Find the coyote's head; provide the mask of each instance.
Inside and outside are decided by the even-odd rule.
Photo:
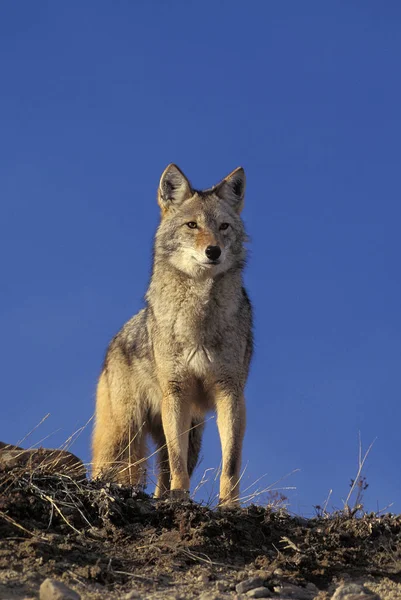
[[[245,186],[245,174],[243,168],[238,168],[212,188],[202,191],[193,190],[187,178],[176,165],[170,164],[165,170],[161,178],[158,191],[158,202],[161,208],[162,218],[156,235],[155,258],[169,261],[173,266],[193,278],[214,277],[234,267],[242,267],[245,257],[244,243],[246,236],[240,214],[243,206]]]

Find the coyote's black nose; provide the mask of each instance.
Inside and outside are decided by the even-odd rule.
[[[221,250],[219,246],[208,246],[205,251],[206,255],[209,259],[214,261],[218,259],[219,258],[221,254]]]

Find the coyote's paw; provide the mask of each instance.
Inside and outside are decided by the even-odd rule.
[[[224,500],[220,500],[218,505],[218,509],[225,510],[236,510],[240,508],[240,503],[238,499],[226,499]]]
[[[182,502],[186,502],[190,501],[189,490],[182,490],[176,489],[170,491],[170,500],[174,501],[175,502],[177,501]]]

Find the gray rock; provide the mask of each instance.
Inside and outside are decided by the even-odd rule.
[[[250,578],[245,580],[241,582],[236,585],[236,592],[239,594],[243,594],[255,588],[257,588],[263,586],[263,580],[259,577],[252,577]]]
[[[315,595],[318,595],[319,591],[319,590],[316,585],[310,582],[309,581],[306,585],[306,590],[307,590]]]
[[[247,597],[252,598],[263,598],[270,597],[271,593],[267,587],[262,586],[249,590],[251,591],[247,592]]]
[[[80,600],[80,595],[76,592],[67,586],[63,583],[54,579],[46,578],[42,583],[39,590],[40,596],[40,600]]]
[[[332,600],[379,600],[378,596],[366,588],[362,585],[357,584],[353,583],[347,583],[338,587],[333,596],[332,595]]]

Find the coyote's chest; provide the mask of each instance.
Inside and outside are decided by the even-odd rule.
[[[182,365],[196,376],[203,376],[215,368],[218,358],[218,349],[214,341],[216,331],[219,327],[219,314],[212,315],[206,303],[203,305],[197,305],[195,310],[191,310],[191,306],[186,306],[185,309],[177,313],[174,325],[174,337],[178,344],[179,352],[178,358]]]
[[[215,353],[205,346],[201,345],[190,348],[186,348],[183,353],[182,357],[184,365],[189,372],[201,378],[215,369],[217,363]]]

